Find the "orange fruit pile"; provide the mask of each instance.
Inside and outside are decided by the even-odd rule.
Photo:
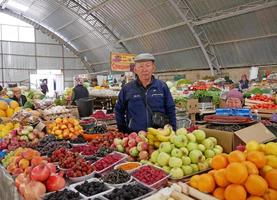
[[[205,174],[197,175],[193,176],[188,184],[193,187],[204,193],[208,193],[221,200],[260,200],[264,199],[267,200],[277,200],[277,169],[272,168],[267,166],[267,159],[264,152],[256,150],[243,152],[236,150],[227,155],[228,154],[219,154],[212,158],[211,165],[213,170]]]

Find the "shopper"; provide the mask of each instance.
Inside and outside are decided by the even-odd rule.
[[[76,105],[76,100],[80,99],[81,98],[85,98],[89,97],[89,93],[86,87],[83,86],[83,79],[81,77],[77,76],[75,79],[75,85],[76,85],[73,89],[72,100],[72,104],[75,105]]]
[[[45,96],[46,94],[49,90],[48,91],[47,81],[48,80],[44,79],[41,84],[40,87],[41,87],[41,91]]]
[[[153,75],[156,68],[155,59],[153,55],[147,53],[143,53],[135,57],[135,63],[134,71],[136,75],[136,80],[130,82],[125,85],[121,90],[119,94],[118,101],[115,107],[115,112],[118,129],[123,132],[129,133],[134,131],[137,132],[141,130],[147,130],[148,127],[161,127],[168,123],[172,125],[175,131],[176,125],[175,105],[169,89],[165,83],[161,81],[156,79]]]
[[[241,76],[241,80],[239,82],[239,86],[240,90],[247,89],[249,88],[249,80],[247,78],[246,74],[244,74]]]
[[[13,87],[13,97],[11,99],[18,102],[18,103],[20,107],[24,106],[24,105],[27,101],[27,100],[26,96],[22,95],[21,93],[21,89],[19,87],[15,87],[14,89]]]

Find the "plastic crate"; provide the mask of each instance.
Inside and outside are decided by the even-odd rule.
[[[232,114],[232,109],[227,109],[220,108],[216,109],[216,115],[225,116],[231,116]]]
[[[246,108],[242,109],[233,109],[233,116],[249,116],[250,118],[251,114],[251,110]]]
[[[80,185],[84,183],[85,181],[82,182],[76,183],[69,186],[70,190],[71,190],[75,192],[79,192],[81,196],[85,199],[91,198],[90,199],[96,198],[103,195],[108,193],[112,191],[115,188],[108,185],[109,184],[104,183],[105,187],[105,191],[101,191],[103,192],[90,196],[87,196],[84,194],[78,191],[75,187],[78,185]],[[86,181],[90,182],[88,183],[93,182],[101,182],[100,180],[95,178],[92,178]]]

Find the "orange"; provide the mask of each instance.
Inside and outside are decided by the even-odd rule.
[[[189,182],[189,185],[193,187],[198,189],[198,184],[200,176],[199,175],[195,175],[193,176],[192,176]]]
[[[270,188],[277,190],[277,169],[273,169],[269,171],[265,174],[265,178]]]
[[[213,193],[213,196],[220,200],[224,200],[225,199],[224,196],[225,188],[219,187],[215,189]]]
[[[262,197],[266,200],[276,200],[277,198],[277,190],[272,189],[268,189],[268,190],[264,196]]]
[[[246,158],[245,157],[244,153],[240,151],[236,150],[234,151],[233,151],[228,155],[228,159],[229,163],[236,162],[241,162],[245,161]]]
[[[250,175],[247,179],[245,183],[245,187],[249,194],[256,196],[263,196],[268,189],[268,185],[265,179],[258,175]]]
[[[241,184],[245,182],[248,176],[248,173],[247,168],[243,163],[239,163],[236,162],[229,164],[227,168],[226,169],[226,176],[228,181],[232,183]]]
[[[226,200],[246,200],[247,194],[243,186],[236,184],[232,184],[230,185],[225,189],[224,196]]]
[[[226,168],[228,164],[228,160],[227,159],[224,155],[220,154],[215,156],[212,159],[211,165],[213,169],[217,170],[219,169]]]
[[[246,159],[249,161],[253,162],[259,169],[264,167],[266,164],[266,158],[263,152],[257,151],[250,151],[252,152],[248,152],[247,155]]]
[[[214,191],[216,185],[214,179],[212,175],[208,174],[201,174],[199,178],[198,185],[198,190],[205,193],[210,193]]]
[[[254,174],[258,175],[259,173],[259,171],[255,164],[249,161],[244,161],[243,164],[245,164],[246,168],[247,166],[248,174]]]
[[[258,196],[251,196],[246,199],[248,200],[264,200],[264,199]]]
[[[231,183],[227,180],[226,173],[226,169],[221,169],[217,170],[214,174],[214,178],[217,185],[221,187],[225,187],[229,185]]]
[[[213,176],[214,176],[214,173],[218,170],[211,170],[207,173],[210,174]]]

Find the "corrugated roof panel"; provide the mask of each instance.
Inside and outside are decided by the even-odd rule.
[[[98,11],[114,26],[118,26],[121,28],[117,31],[120,33],[120,38],[124,38],[129,37],[164,27],[183,21],[176,13],[174,9],[168,6],[168,1],[136,1],[131,5],[127,2],[119,1],[115,6],[115,2],[108,5]],[[120,3],[125,4],[120,6]],[[122,10],[124,7],[124,11]]]
[[[191,7],[197,17],[201,17],[201,16],[209,14],[220,10],[224,10],[238,6],[253,2],[258,1],[256,0],[189,0],[191,1],[187,1]]]
[[[216,53],[219,57],[224,67],[241,66],[261,65],[264,64],[277,64],[277,37],[273,37],[271,38],[267,38],[241,42],[237,43],[232,43],[226,44],[216,45]]]
[[[144,51],[148,52],[155,53],[172,50],[186,48],[197,45],[197,43],[195,39],[190,31],[187,26],[182,26],[180,27],[168,30],[146,36],[136,39],[125,42],[124,43],[128,49],[132,52],[140,52]]]
[[[223,20],[207,24],[203,26],[207,32],[208,38],[215,42],[225,41],[243,38],[255,37],[275,33],[277,33],[277,7],[273,7],[265,10],[262,10],[244,15],[239,16],[230,18]]]
[[[198,48],[199,49],[195,49],[188,51],[175,53],[158,56],[155,56],[158,70],[167,70],[184,69],[184,70],[188,69],[207,68],[208,68],[208,66],[200,49]]]

